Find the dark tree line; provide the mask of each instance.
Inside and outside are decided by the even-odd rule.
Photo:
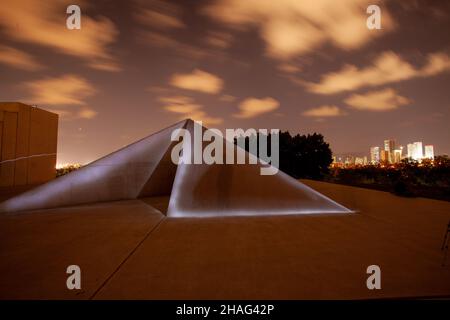
[[[306,178],[317,179],[321,178],[329,172],[329,167],[332,162],[332,152],[328,143],[325,142],[323,135],[315,133],[306,135],[299,135],[291,136],[289,132],[280,132],[280,170],[290,175],[295,178]]]
[[[321,179],[329,172],[329,167],[332,162],[332,152],[328,143],[325,142],[323,135],[315,133],[304,135],[299,134],[292,136],[288,131],[279,133],[279,144],[280,170],[297,179],[302,178]],[[255,139],[254,135],[246,138],[245,149],[249,152],[249,139]],[[265,136],[260,136],[268,140],[269,154],[271,154],[270,145],[270,134],[269,137]]]
[[[450,158],[443,156],[437,156],[433,161],[425,159],[420,163],[413,160],[405,159],[399,164],[387,167],[378,165],[374,165],[350,168],[334,168],[326,178],[330,182],[373,188],[385,191],[389,191],[402,196],[420,196],[445,200],[450,201]]]

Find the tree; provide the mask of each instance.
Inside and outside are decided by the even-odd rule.
[[[288,131],[279,133],[279,142],[280,170],[297,179],[302,178],[320,179],[329,172],[329,167],[332,161],[332,153],[328,143],[325,142],[323,135],[315,133],[306,135],[298,135],[292,136]],[[245,148],[248,152],[249,139],[254,139],[254,137],[245,137]],[[270,135],[263,138],[270,140]],[[271,152],[269,143],[269,154]]]
[[[307,178],[318,179],[323,177],[329,171],[329,167],[332,161],[332,153],[328,143],[325,142],[323,135],[315,133],[306,135],[300,135],[298,134],[292,137],[289,132],[280,132],[280,169],[295,178]]]

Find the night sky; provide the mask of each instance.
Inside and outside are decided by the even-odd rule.
[[[402,145],[415,141],[435,145],[435,154],[450,154],[450,1],[296,0],[121,1],[52,1],[2,0],[0,7],[0,100],[25,102],[60,114],[58,163],[74,162],[87,163],[184,118],[202,119],[206,126],[217,128],[277,128],[295,133],[321,132],[335,153],[369,153],[370,146],[382,145],[384,139],[392,138]],[[66,25],[66,7],[75,3],[81,7],[81,30],[67,30]],[[381,30],[369,30],[366,26],[366,9],[371,3],[381,6]]]

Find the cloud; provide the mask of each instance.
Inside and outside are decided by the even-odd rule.
[[[439,53],[434,53],[429,55],[427,59],[427,63],[419,72],[419,76],[433,76],[446,71],[450,71],[450,56],[445,53],[441,53],[437,52]]]
[[[10,1],[7,5],[0,6],[0,28],[3,33],[10,38],[16,41],[26,42],[48,47],[65,54],[81,58],[86,61],[88,65],[95,68],[101,65],[101,70],[116,71],[120,69],[117,63],[109,51],[108,46],[112,44],[117,38],[118,32],[112,21],[106,18],[101,16],[96,19],[89,17],[83,9],[89,7],[88,3],[81,1],[77,3],[82,9],[82,21],[80,30],[69,30],[66,26],[66,9],[67,5],[60,1],[54,0],[44,2],[27,0]],[[111,66],[108,68],[104,67],[107,65]]]
[[[304,116],[311,117],[323,118],[324,117],[334,117],[341,116],[345,114],[340,108],[334,105],[324,105],[318,107],[312,108],[304,112],[303,113]]]
[[[60,77],[46,78],[25,83],[25,87],[29,90],[32,96],[28,100],[33,104],[58,105],[85,105],[84,98],[90,96],[95,93],[95,90],[91,83],[79,76],[68,74]]]
[[[135,37],[138,42],[145,45],[165,49],[165,54],[170,51],[170,54],[175,53],[180,56],[198,60],[203,59],[206,57],[223,58],[224,53],[219,51],[216,46],[211,43],[209,47],[204,45],[200,46],[192,43],[192,39],[180,38],[181,40],[177,39],[177,30],[186,28],[186,24],[182,20],[182,16],[183,10],[182,6],[167,1],[153,0],[148,1],[139,1],[134,14],[134,18],[139,24]],[[206,43],[213,40],[213,35],[217,38],[214,44],[219,45],[220,37],[225,37],[225,33],[213,32],[208,32],[209,36],[204,39]],[[226,39],[224,38],[221,44],[223,45]]]
[[[162,13],[150,10],[142,10],[137,16],[137,20],[144,24],[155,27],[163,29],[170,28],[168,29],[175,28],[184,28],[185,24],[181,20],[176,17]]]
[[[221,49],[225,49],[229,47],[231,44],[233,40],[233,36],[229,33],[213,31],[210,31],[207,36],[206,38],[206,42],[210,45],[217,48]]]
[[[78,110],[71,110],[59,108],[50,108],[44,107],[45,110],[55,113],[59,115],[60,119],[67,121],[69,121],[79,119],[85,119],[89,120],[92,119],[98,115],[98,114],[99,113],[92,109],[84,107],[82,109]]]
[[[138,38],[142,41],[158,47],[165,48],[174,48],[178,47],[181,43],[171,37],[157,32],[151,31],[142,31],[138,33]]]
[[[23,70],[30,71],[36,71],[41,69],[44,67],[36,61],[34,57],[27,53],[17,49],[8,46],[0,45],[0,62],[11,67]]]
[[[360,69],[353,65],[346,65],[339,71],[326,74],[322,76],[319,83],[303,82],[303,84],[311,92],[319,94],[332,94],[341,92],[355,90],[364,87],[372,87],[406,80],[419,77],[426,77],[450,70],[450,57],[444,53],[434,53],[427,56],[425,65],[421,68],[417,68],[401,58],[402,57],[391,51],[387,51],[378,56],[372,65]]]
[[[185,96],[175,96],[171,97],[162,97],[157,100],[165,104],[164,109],[165,109],[171,112],[185,114],[191,114],[200,110],[203,107],[199,104],[194,103],[193,99],[189,97]]]
[[[293,64],[289,63],[282,63],[277,66],[278,70],[279,70],[285,73],[292,74],[300,72],[302,69],[302,68]]]
[[[48,111],[59,115],[59,119],[69,120],[67,119],[73,119],[74,117],[72,112],[66,109],[44,107],[44,109]]]
[[[89,120],[95,118],[99,113],[86,105],[85,99],[93,94],[97,91],[90,82],[79,76],[71,74],[67,74],[59,77],[50,77],[25,83],[24,87],[30,92],[31,96],[27,99],[31,105],[38,105],[47,110],[58,114],[64,120],[86,119]]]
[[[239,29],[247,29],[256,27],[266,44],[266,53],[270,56],[282,60],[312,52],[329,43],[344,50],[356,49],[361,47],[373,38],[380,36],[394,28],[394,24],[387,7],[382,7],[382,30],[370,31],[365,24],[367,19],[366,8],[371,4],[377,4],[381,1],[367,0],[324,0],[306,1],[284,0],[217,0],[204,8],[203,13],[216,20]]]
[[[383,90],[375,91],[371,91],[364,94],[354,94],[347,98],[344,102],[350,106],[355,109],[361,110],[376,111],[387,111],[396,109],[401,106],[409,104],[411,102],[408,98],[398,95],[394,89],[388,88]]]
[[[188,118],[198,121],[202,121],[206,125],[213,125],[223,123],[223,118],[210,116],[203,110],[203,106],[195,102],[191,97],[183,96],[170,96],[166,97],[161,97],[157,99],[164,104],[164,109],[168,111],[173,113],[180,114],[182,120]]]
[[[279,108],[279,102],[271,97],[268,97],[260,99],[251,97],[242,101],[239,105],[239,109],[240,109],[239,113],[235,114],[234,113],[234,117],[239,118],[252,118],[260,115],[266,113],[273,111]]]
[[[171,91],[169,87],[162,86],[158,85],[151,85],[146,88],[146,91],[157,94],[167,93]]]
[[[95,111],[95,110],[88,108],[84,108],[80,110],[78,114],[79,117],[85,119],[92,119],[97,116],[98,112]]]
[[[155,47],[162,48],[168,50],[165,52],[175,52],[182,56],[194,59],[203,59],[208,56],[212,56],[212,52],[208,50],[176,40],[174,37],[158,32],[146,30],[141,30],[137,32],[137,41],[141,42],[141,43]]]
[[[223,80],[215,75],[206,72],[198,69],[195,69],[192,73],[184,74],[175,74],[171,77],[170,82],[171,85],[182,89],[197,91],[205,93],[215,94],[220,92],[223,87]]]
[[[138,10],[134,15],[136,20],[140,23],[148,26],[165,30],[168,29],[174,29],[185,28],[186,26],[183,22],[180,16],[182,12],[181,7],[174,4],[166,1],[154,0],[146,1],[138,1],[139,6]]]
[[[188,117],[193,120],[198,121],[202,121],[204,125],[208,126],[215,125],[223,123],[223,118],[218,117],[214,117],[207,115],[207,113],[203,111],[199,111],[197,112],[191,113]]]
[[[230,103],[236,101],[237,98],[234,96],[227,94],[223,94],[225,95],[220,96],[219,100],[224,102],[228,102]]]
[[[90,63],[87,65],[93,69],[94,69],[102,71],[114,72],[118,72],[122,70],[121,66],[118,63],[110,61],[94,61]]]

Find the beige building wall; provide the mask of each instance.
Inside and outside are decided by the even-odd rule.
[[[20,103],[14,102],[0,102],[0,187],[23,186],[43,183],[55,178],[56,172],[57,130],[58,132],[58,115],[41,109]]]

